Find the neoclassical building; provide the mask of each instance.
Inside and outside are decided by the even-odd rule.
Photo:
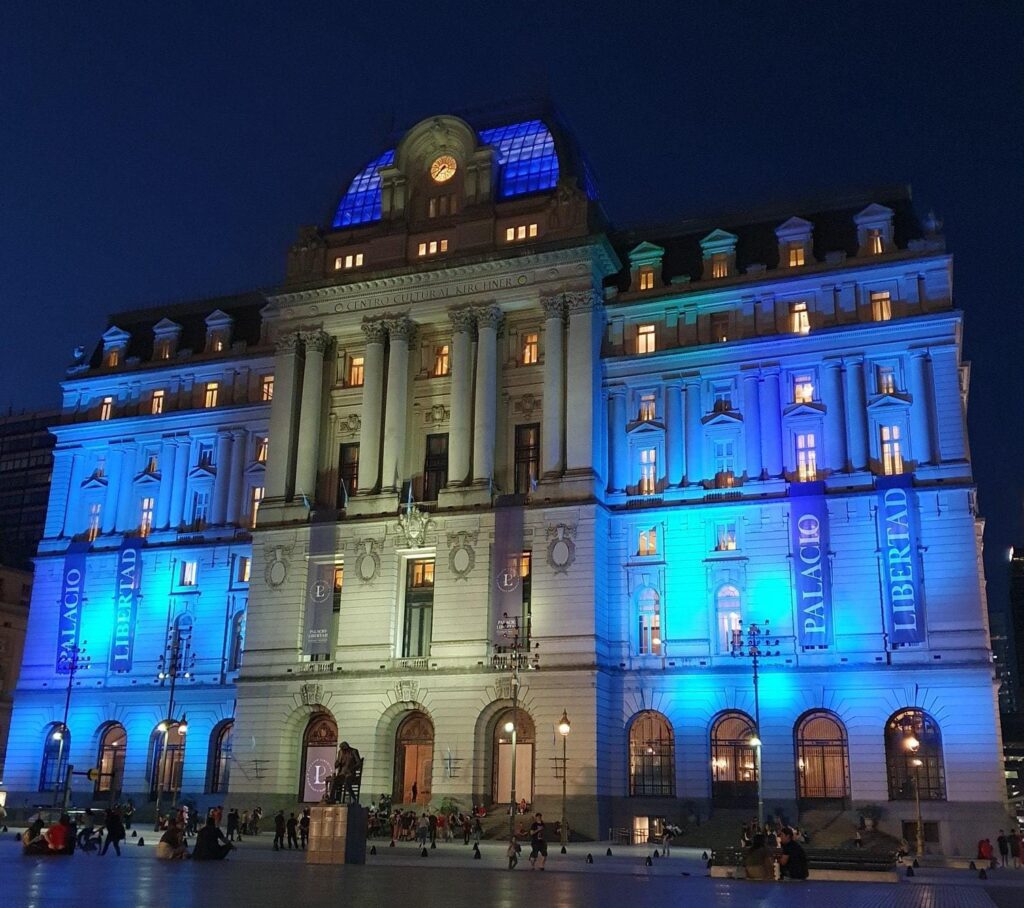
[[[961,359],[962,313],[952,306],[951,261],[933,218],[921,225],[904,190],[651,230],[611,229],[582,156],[556,118],[545,113],[476,121],[441,115],[414,126],[352,178],[329,225],[302,230],[280,287],[259,295],[115,317],[94,357],[68,373],[50,505],[4,781],[13,801],[38,799],[60,774],[60,761],[121,768],[100,776],[145,804],[160,795],[274,808],[318,799],[341,739],[362,751],[364,797],[388,793],[399,803],[504,803],[514,792],[554,818],[561,812],[562,711],[572,723],[566,743],[569,822],[582,834],[603,838],[612,827],[643,835],[691,813],[764,807],[813,820],[876,803],[883,828],[914,840],[915,794],[920,794],[928,847],[955,852],[1005,821],[1001,747],[980,559],[981,537],[965,429],[969,369]],[[84,640],[93,664],[75,677],[67,728],[59,657]],[[760,629],[755,690],[749,632]],[[81,600],[68,574],[84,573]]]

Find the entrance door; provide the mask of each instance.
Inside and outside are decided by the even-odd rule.
[[[516,743],[516,760],[515,773],[517,802],[525,798],[528,804],[533,801],[533,743]],[[509,803],[511,795],[512,765],[512,746],[510,742],[498,742],[498,766],[495,799],[498,803]]]
[[[398,804],[415,804],[427,805],[431,799],[434,737],[433,725],[428,717],[421,712],[413,712],[403,720],[396,735],[393,799]]]

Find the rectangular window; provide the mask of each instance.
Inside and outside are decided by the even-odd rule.
[[[170,359],[171,353],[171,341],[168,339],[161,339],[156,346],[156,359],[161,360],[166,360]]]
[[[99,419],[103,422],[112,418],[113,396],[105,396],[101,401]]]
[[[203,529],[206,525],[209,518],[210,492],[205,490],[193,490],[190,512],[190,522],[194,529]]]
[[[638,549],[638,555],[643,556],[650,556],[657,555],[658,551],[658,533],[657,528],[644,529],[639,532]]]
[[[654,273],[652,269],[641,269],[639,276],[639,289],[642,291],[650,290],[654,288]]]
[[[423,497],[425,501],[437,501],[439,490],[447,484],[448,472],[448,433],[427,435],[424,469]]]
[[[660,618],[660,600],[655,592],[650,598],[642,600],[638,618],[639,623],[638,632],[638,639],[639,655],[661,655]]]
[[[197,446],[197,466],[202,467],[209,467],[213,465],[214,457],[214,450],[212,442],[200,442]]]
[[[364,383],[364,356],[352,356],[349,360],[349,364],[347,384],[350,387],[361,387]]]
[[[406,583],[403,636],[401,654],[402,658],[420,658],[429,656],[432,636],[432,620],[434,581],[434,559],[413,559],[408,562]]]
[[[116,348],[110,350],[107,355],[106,364],[109,367],[117,367],[120,363],[121,357],[121,353],[120,349]]]
[[[157,389],[152,392],[151,405],[151,415],[161,415],[164,411],[165,395],[165,391],[161,389]]]
[[[801,301],[790,304],[790,325],[792,333],[803,334],[809,334],[810,328],[808,306],[806,302]]]
[[[218,334],[211,335],[210,348],[213,352],[221,352],[224,348],[224,340],[222,336]]]
[[[717,279],[728,277],[728,257],[726,253],[715,253],[711,255],[712,271],[712,278]]]
[[[204,397],[204,408],[213,408],[217,406],[219,391],[219,382],[209,382],[205,384]]]
[[[867,231],[868,241],[869,253],[873,255],[880,255],[884,252],[882,230],[879,228],[872,228]]]
[[[259,508],[264,496],[264,486],[254,486],[250,488],[249,501],[249,508],[248,512],[250,529],[256,525]]]
[[[428,200],[428,217],[433,218],[441,216],[453,215],[457,213],[457,194],[447,194],[445,195],[433,197]]]
[[[436,377],[446,376],[450,374],[450,346],[446,344],[435,347],[435,353],[433,371],[433,375]]]
[[[522,360],[523,365],[530,365],[538,363],[539,359],[539,334],[536,332],[529,332],[523,335]]]
[[[645,393],[640,396],[639,420],[645,422],[650,422],[655,420],[656,416],[656,397],[654,393]]]
[[[727,313],[712,313],[710,317],[710,326],[711,342],[728,342],[729,318]]]
[[[641,449],[640,455],[641,469],[639,488],[639,495],[654,495],[656,491],[657,477],[657,452],[655,448]]]
[[[439,253],[446,253],[449,247],[449,243],[448,239],[443,239],[439,240],[432,240],[418,244],[418,256],[422,257],[430,255],[435,255]]]
[[[798,481],[803,482],[811,482],[817,480],[816,449],[816,439],[814,433],[798,433],[795,438],[796,444],[796,454]]]
[[[637,333],[637,354],[649,354],[656,352],[656,336],[655,325],[651,324],[647,324],[638,326]]]
[[[349,270],[355,268],[362,267],[364,260],[364,253],[350,253],[343,256],[336,257],[335,262],[335,270]]]
[[[506,241],[511,242],[521,241],[538,236],[538,224],[533,223],[529,224],[522,224],[506,228]]]
[[[793,403],[802,404],[812,403],[814,399],[814,384],[813,375],[809,373],[801,373],[793,375]]]
[[[727,439],[714,440],[714,461],[716,477],[728,485],[732,485],[731,481],[735,471],[735,444],[733,440]]]
[[[257,436],[255,442],[255,462],[265,464],[267,461],[269,444],[269,440],[268,436]]]
[[[889,291],[870,291],[870,299],[872,320],[877,321],[886,321],[891,320],[892,316],[891,301],[891,296]]]
[[[179,577],[179,585],[183,587],[193,587],[197,585],[198,561],[182,561]]]
[[[155,503],[155,499],[151,497],[144,497],[141,502],[139,531],[142,537],[148,537],[151,531],[153,523]]]
[[[271,375],[266,375],[261,377],[260,383],[261,399],[264,402],[269,402],[273,400],[274,382],[274,377]]]
[[[882,467],[884,475],[897,475],[903,473],[903,461],[901,447],[901,433],[898,425],[880,426],[880,440]]]
[[[236,561],[236,572],[235,576],[236,582],[242,584],[250,582],[251,574],[251,558],[246,556],[237,556]]]
[[[788,246],[789,267],[799,267],[805,265],[805,249],[803,243],[797,242],[790,242]]]
[[[540,423],[518,425],[515,428],[514,476],[514,494],[519,495],[525,495],[530,493],[535,487],[539,477],[539,462],[540,450],[539,446],[540,432]]]
[[[344,569],[343,565],[337,565],[334,570],[333,581],[333,611],[336,613],[340,612],[341,600],[341,596],[343,588],[344,574]]]
[[[722,520],[715,522],[714,526],[715,530],[715,551],[733,551],[737,549],[737,525],[735,520]]]
[[[159,472],[159,457],[157,453],[153,452],[146,452],[146,464],[144,472],[151,475]]]
[[[876,375],[877,393],[887,395],[895,394],[896,390],[895,371],[894,367],[887,365],[878,365],[876,368]]]
[[[88,518],[87,531],[86,535],[89,542],[93,542],[99,535],[101,528],[102,503],[98,502],[94,502],[90,504]]]
[[[731,402],[732,387],[731,382],[727,384],[717,384],[713,385],[713,408],[715,412],[728,412],[732,410],[732,400]]]
[[[359,443],[345,443],[340,445],[339,454],[339,484],[338,507],[345,507],[349,496],[354,495],[358,489]]]

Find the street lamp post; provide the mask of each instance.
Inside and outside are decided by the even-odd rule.
[[[742,622],[732,630],[731,653],[732,657],[749,656],[752,664],[753,686],[755,714],[754,733],[748,742],[755,752],[755,764],[758,824],[763,830],[764,822],[764,813],[762,779],[762,742],[760,728],[759,683],[759,664],[761,659],[779,655],[779,639],[769,638],[769,623],[766,619],[762,625],[749,624],[744,632]]]
[[[916,853],[919,857],[923,855],[923,827],[920,794],[920,768],[924,765],[922,760],[917,756],[920,746],[920,741],[912,735],[904,741],[906,747],[914,756],[910,761],[910,765],[914,767],[914,776],[913,783],[915,795],[916,819]]]
[[[169,679],[169,694],[166,718],[157,727],[164,737],[160,759],[155,767],[158,777],[158,781],[154,828],[158,831],[160,827],[160,812],[164,789],[169,743],[170,731],[176,724],[179,736],[187,734],[187,721],[184,712],[179,723],[174,718],[174,702],[176,683],[179,676],[186,680],[192,679],[195,662],[195,655],[191,649],[191,635],[182,635],[180,627],[173,627],[170,632],[165,650],[159,661],[158,681],[162,684]],[[172,807],[176,801],[176,790],[172,788]]]
[[[509,827],[510,839],[515,833],[516,793],[516,759],[518,723],[518,690],[520,682],[519,675],[521,667],[536,668],[536,659],[527,659],[524,666],[521,654],[521,645],[519,619],[515,617],[509,617],[506,612],[497,623],[497,629],[509,642],[511,678],[512,719],[504,725],[505,731],[511,733],[511,773]]]
[[[571,730],[571,725],[565,709],[563,709],[563,714],[558,725],[558,730],[562,738],[563,745],[562,764],[562,804],[560,828],[561,836],[561,853],[565,854],[568,841],[568,829],[566,808],[567,804],[567,740]]]
[[[85,640],[81,643],[71,646],[59,657],[58,668],[68,672],[68,679],[63,717],[60,727],[53,732],[52,737],[58,741],[58,752],[57,767],[58,777],[54,793],[53,805],[57,807],[58,801],[66,808],[68,798],[70,778],[69,767],[62,773],[61,768],[63,764],[65,743],[69,736],[68,731],[69,710],[74,680],[78,671],[88,669],[92,659],[85,654]]]

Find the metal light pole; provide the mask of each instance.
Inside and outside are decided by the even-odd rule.
[[[560,828],[561,832],[561,853],[565,854],[568,841],[568,828],[566,812],[567,798],[567,740],[571,730],[571,726],[565,708],[559,722],[558,730],[562,737],[563,746],[562,763],[562,804]]]
[[[755,763],[758,825],[763,829],[764,823],[764,812],[762,782],[762,742],[760,730],[759,685],[759,662],[763,658],[779,655],[779,640],[769,638],[769,623],[766,619],[762,625],[750,624],[744,633],[742,622],[732,631],[731,652],[732,657],[749,656],[752,664],[755,717],[754,733],[748,742],[755,751]]]
[[[916,817],[916,853],[919,857],[923,855],[923,827],[920,796],[920,768],[924,765],[922,760],[916,756],[920,747],[920,741],[912,735],[905,741],[906,748],[914,755],[909,764],[914,767],[914,778],[913,782],[915,795]]]
[[[63,717],[60,727],[51,736],[59,742],[58,750],[57,771],[60,778],[54,792],[53,806],[57,806],[59,801],[65,808],[67,804],[70,775],[67,769],[61,773],[64,756],[65,742],[69,736],[68,721],[71,696],[75,676],[79,670],[87,670],[90,666],[91,658],[85,655],[85,640],[81,643],[70,647],[58,659],[58,668],[68,671],[68,679]]]
[[[169,633],[166,649],[159,661],[158,679],[162,683],[170,679],[167,718],[157,726],[163,734],[163,744],[160,761],[156,767],[158,782],[154,829],[159,832],[160,809],[164,791],[165,772],[168,758],[169,736],[171,728],[177,723],[179,736],[187,733],[187,722],[184,712],[179,723],[174,718],[174,701],[176,682],[179,675],[186,680],[192,679],[196,655],[191,651],[191,634],[183,637],[179,628],[174,626]],[[172,807],[176,800],[176,791],[172,789]]]

